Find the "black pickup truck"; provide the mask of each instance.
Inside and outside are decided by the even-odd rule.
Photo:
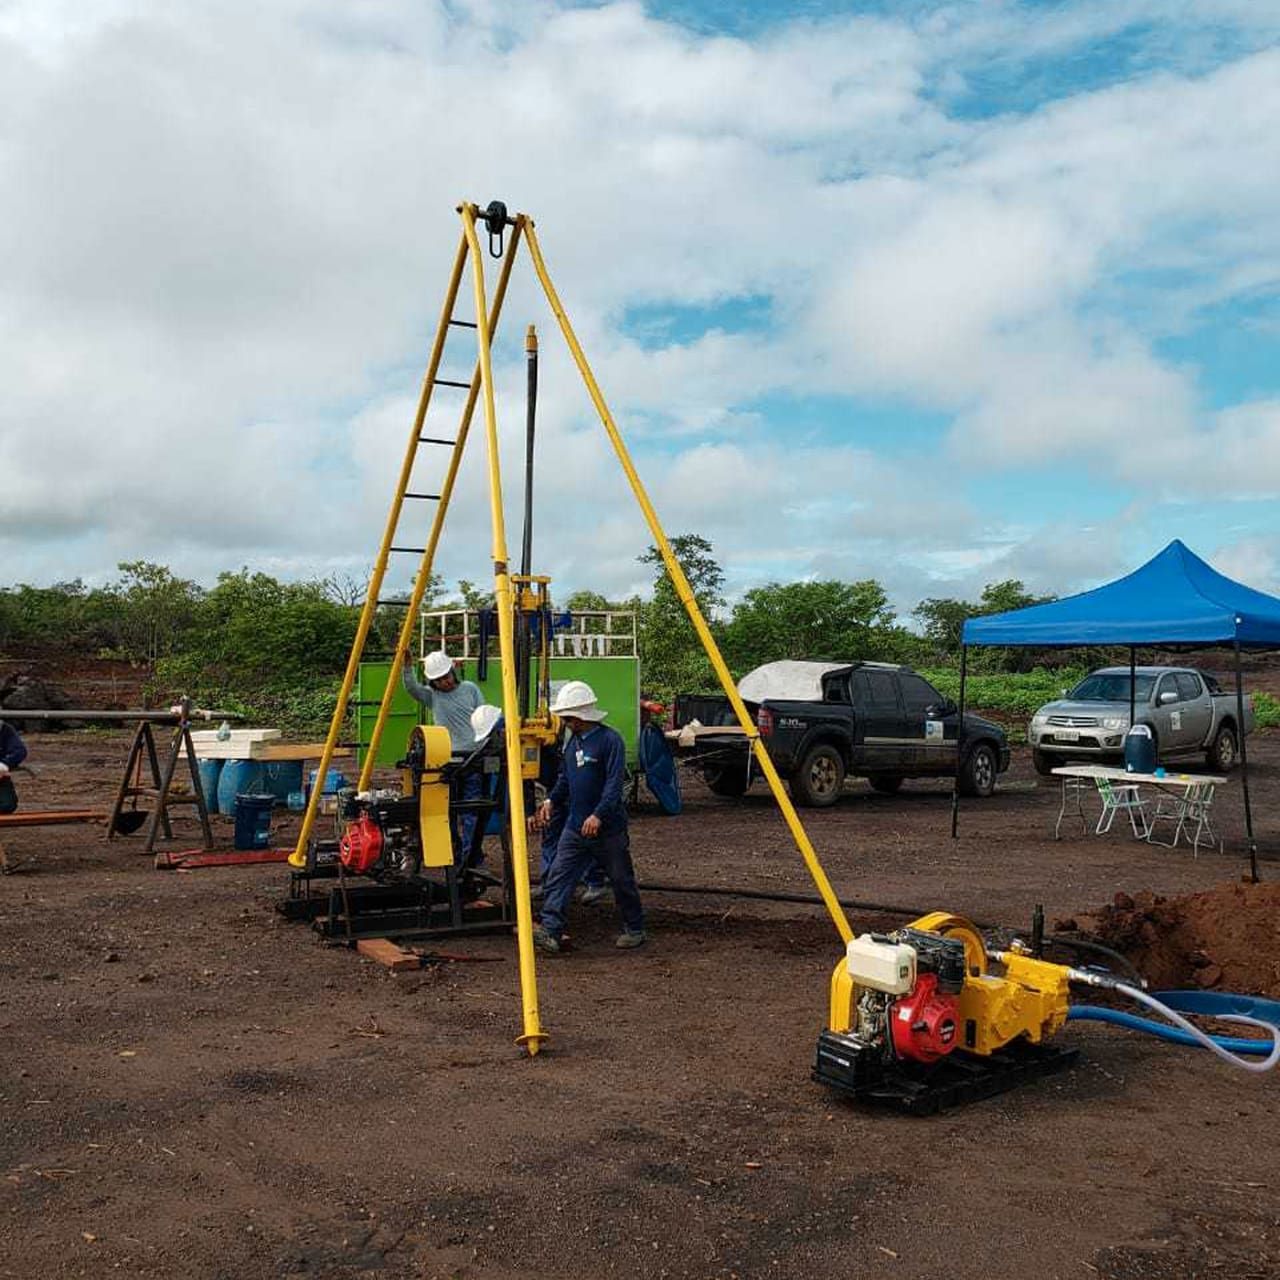
[[[836,803],[847,776],[864,776],[877,791],[895,793],[906,778],[952,776],[956,768],[958,708],[910,668],[890,664],[863,662],[842,666],[810,663],[820,700],[744,699],[777,770],[787,780],[795,803],[819,808]],[[726,698],[687,695],[676,699],[674,743],[679,754],[692,762],[718,796],[743,796],[758,772]],[[1009,748],[1004,730],[985,719],[966,713],[960,749],[960,788],[963,794],[984,797],[993,793],[998,775],[1009,767]]]

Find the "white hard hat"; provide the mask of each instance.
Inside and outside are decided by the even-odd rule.
[[[489,736],[503,715],[502,708],[487,704],[482,704],[471,713],[470,719],[471,727],[477,743],[481,742]]]
[[[428,680],[436,680],[446,676],[452,672],[454,665],[453,659],[443,651],[436,651],[426,655],[423,664],[424,672]]]
[[[550,709],[554,714],[595,722],[604,720],[608,713],[596,707],[596,695],[590,686],[582,681],[572,680],[567,682],[556,692]]]

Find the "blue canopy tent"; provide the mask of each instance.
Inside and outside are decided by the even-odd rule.
[[[1280,598],[1249,588],[1216,571],[1177,539],[1129,575],[1087,592],[1045,604],[965,620],[962,630],[960,712],[963,716],[968,646],[1045,647],[1128,646],[1131,655],[1131,724],[1133,720],[1133,672],[1136,648],[1231,644],[1236,660],[1238,724],[1244,726],[1243,689],[1240,656],[1242,649],[1280,649]],[[1257,880],[1256,851],[1249,798],[1247,749],[1243,732],[1239,735],[1244,807],[1252,875]],[[953,793],[952,834],[956,834],[958,815],[958,784]]]

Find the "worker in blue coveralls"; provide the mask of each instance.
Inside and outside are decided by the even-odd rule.
[[[415,680],[407,654],[402,675],[404,687],[409,694],[429,708],[434,725],[446,728],[450,738],[452,755],[456,758],[469,756],[475,748],[476,742],[470,715],[484,703],[483,693],[475,683],[458,678],[452,658],[442,650],[426,654],[423,663],[426,685]],[[461,861],[470,849],[477,816],[474,810],[461,812],[459,821],[450,820],[456,861]],[[457,798],[465,802],[481,797],[482,781],[478,772],[469,771],[460,776]]]
[[[568,816],[568,806],[562,806],[541,829],[541,873],[537,896],[541,897],[549,880],[551,869]],[[582,886],[577,898],[585,905],[593,905],[603,899],[608,891],[608,883],[604,870],[598,861],[592,861],[584,870],[581,877]],[[563,743],[559,740],[554,746],[542,749],[540,765],[540,780],[549,792],[554,786],[562,769]]]
[[[544,829],[560,811],[565,814],[565,823],[543,892],[541,922],[534,930],[534,943],[541,951],[559,953],[567,908],[579,878],[593,859],[601,865],[609,882],[624,925],[615,945],[620,949],[633,949],[645,943],[644,916],[629,850],[629,837],[624,798],[625,746],[620,735],[602,723],[607,713],[598,708],[595,692],[583,681],[568,681],[557,693],[550,710],[560,716],[571,732],[564,749],[562,769],[554,788],[535,816],[535,825]]]
[[[17,794],[12,781],[11,772],[19,767],[27,757],[27,749],[21,737],[11,725],[0,720],[0,814],[15,812],[18,806]]]

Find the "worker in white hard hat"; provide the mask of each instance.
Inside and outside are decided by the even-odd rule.
[[[429,709],[433,724],[448,729],[453,757],[468,756],[477,744],[471,721],[471,714],[484,703],[483,693],[475,683],[458,678],[453,659],[443,651],[427,653],[423,661],[424,685],[414,678],[410,657],[406,654],[402,676],[403,686],[409,694]],[[463,810],[456,823],[451,815],[451,827],[454,837],[455,857],[461,859],[470,848],[476,821],[476,812]],[[456,798],[463,801],[478,799],[482,793],[479,773],[469,771],[460,775]]]
[[[549,882],[551,869],[567,819],[567,807],[562,807],[554,813],[549,821],[540,826],[540,883],[533,891],[533,896],[540,899],[545,885]],[[609,894],[608,880],[599,862],[593,862],[583,873],[580,884],[575,890],[576,899],[586,905],[593,905],[603,901]],[[568,735],[564,731],[553,745],[544,746],[540,753],[539,778],[548,794],[561,774],[563,756],[564,740]]]
[[[560,952],[566,911],[579,878],[592,862],[598,862],[609,880],[624,926],[614,945],[621,949],[637,948],[646,941],[643,912],[629,850],[629,836],[624,798],[625,746],[619,733],[602,723],[608,713],[598,707],[595,692],[583,681],[569,681],[557,692],[550,708],[570,729],[559,779],[535,816],[535,826],[544,827],[560,812],[566,813],[565,825],[543,890],[541,922],[534,930],[534,942],[542,951]]]

